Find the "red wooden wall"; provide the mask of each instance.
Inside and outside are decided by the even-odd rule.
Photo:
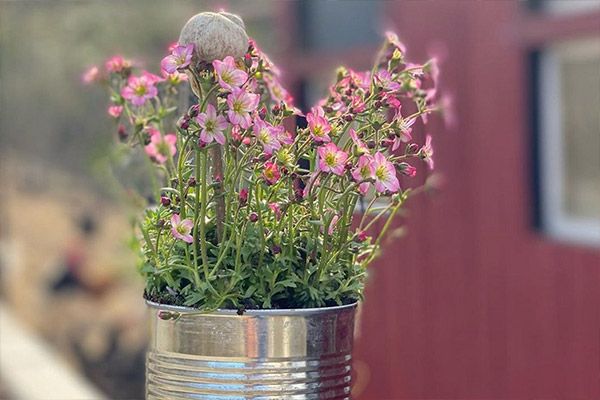
[[[527,13],[520,1],[436,1],[398,1],[386,3],[385,15],[408,47],[409,58],[423,62],[430,55],[427,48],[446,47],[447,56],[441,70],[444,92],[453,94],[458,126],[446,131],[440,122],[428,128],[435,134],[436,170],[444,176],[444,185],[438,196],[417,198],[407,207],[411,217],[405,221],[409,235],[389,245],[384,256],[373,265],[362,316],[362,332],[357,344],[355,398],[364,399],[600,399],[600,250],[558,244],[532,229],[531,177],[527,53],[531,48],[557,39],[588,34],[600,35],[600,13],[555,19]],[[288,83],[293,85],[313,69],[331,68],[342,63],[358,69],[367,68],[377,49],[355,49],[342,54],[298,54],[293,31],[297,20],[289,3],[284,3],[280,20],[280,36],[285,52],[280,56]]]
[[[446,182],[437,198],[421,198],[409,205],[408,236],[389,246],[385,256],[374,265],[363,313],[363,329],[357,348],[358,397],[364,399],[600,399],[600,251],[556,244],[532,229],[528,92],[526,53],[532,41],[542,42],[556,31],[553,21],[529,20],[520,3],[504,1],[468,2],[395,2],[393,8],[394,21],[412,56],[424,60],[428,43],[439,41],[447,46],[448,56],[442,68],[445,89],[454,92],[458,129],[435,136],[436,163]],[[561,35],[577,35],[578,28],[600,33],[600,15],[595,15],[596,24],[569,19],[572,28]]]

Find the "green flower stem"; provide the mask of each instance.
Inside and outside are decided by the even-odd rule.
[[[206,224],[207,192],[207,167],[208,163],[207,156],[207,152],[203,151],[201,154],[201,165],[202,163],[201,180],[202,184],[201,185],[201,208],[200,219],[197,223],[200,227],[200,238],[202,262],[205,275],[207,280],[209,276],[208,261],[206,250]]]
[[[262,191],[261,184],[258,184],[256,190],[257,191],[256,196],[256,204],[258,217],[258,221],[260,232],[259,236],[261,240],[261,246],[258,265],[259,271],[262,265],[266,246],[262,215],[261,204]]]
[[[373,246],[377,249],[382,238],[388,230],[391,223],[396,214],[403,204],[405,202],[401,199],[394,208],[387,219],[385,224],[378,236]],[[374,250],[363,264],[367,265],[376,257],[377,253]]]

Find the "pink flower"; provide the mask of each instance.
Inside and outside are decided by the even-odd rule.
[[[375,76],[377,82],[384,88],[389,91],[396,91],[400,90],[401,86],[398,82],[394,82],[390,74],[387,70],[380,70]]]
[[[368,148],[360,139],[357,135],[354,129],[349,129],[349,134],[356,147],[358,152],[361,153],[367,153],[369,152]]]
[[[177,46],[179,46],[178,42],[174,42],[170,44],[167,49],[169,53],[170,52],[174,52],[173,51]]]
[[[283,102],[287,105],[291,107],[293,103],[294,99],[288,91],[282,86],[277,77],[270,74],[263,74],[263,80],[267,87],[272,98],[278,102]]]
[[[399,148],[401,142],[406,143],[413,139],[411,134],[412,130],[412,126],[415,122],[417,118],[411,118],[409,119],[402,119],[398,125],[400,131],[400,135],[395,137],[393,143],[392,148],[392,152]]]
[[[331,131],[331,127],[327,120],[326,120],[324,111],[322,107],[313,107],[310,113],[307,113],[306,117],[311,135],[315,141],[327,143],[331,141],[329,134]]]
[[[386,93],[383,99],[389,108],[393,110],[396,117],[400,115],[401,103],[399,99],[394,95],[391,93]]]
[[[234,88],[232,93],[227,97],[227,103],[229,108],[228,115],[230,122],[235,125],[239,125],[243,128],[246,129],[250,127],[252,123],[252,119],[250,113],[254,111],[259,103],[260,97],[258,94],[247,93],[244,89]]]
[[[328,227],[328,235],[332,235],[334,231],[334,229],[339,219],[339,217],[338,215],[334,215],[331,220]],[[320,229],[323,234],[324,230],[324,228],[323,224],[320,228]],[[328,213],[332,212],[330,211],[326,212]]]
[[[209,104],[206,109],[206,113],[199,113],[196,119],[202,130],[200,134],[200,139],[206,143],[210,143],[214,140],[221,145],[224,145],[226,140],[223,132],[229,125],[225,118],[221,115],[217,116],[217,112],[214,106]]]
[[[171,226],[171,231],[174,237],[188,243],[193,243],[193,237],[191,233],[193,226],[193,221],[190,219],[181,220],[179,214],[173,214],[170,220]]]
[[[279,141],[283,144],[287,145],[291,145],[294,143],[294,139],[291,133],[285,130],[284,126],[280,126],[276,128],[277,130],[277,137]]]
[[[268,204],[271,210],[275,213],[277,221],[278,220],[280,219],[282,214],[280,205],[276,203],[270,203]]]
[[[91,68],[83,75],[83,79],[84,83],[89,84],[96,81],[98,79],[99,75],[99,71],[98,67],[95,66]]]
[[[396,176],[396,170],[393,164],[387,160],[383,154],[379,152],[374,155],[374,159],[370,166],[371,174],[375,181],[375,186],[378,192],[382,193],[388,191],[394,193],[399,190],[399,182]]]
[[[173,85],[177,85],[182,82],[187,81],[188,79],[187,75],[185,73],[181,73],[177,71],[171,74],[168,73],[164,70],[162,70],[161,73],[163,76],[163,80],[164,80]]]
[[[267,181],[269,184],[273,184],[277,182],[281,176],[276,165],[274,163],[270,162],[266,162],[265,164],[265,168],[263,171],[263,176]]]
[[[389,31],[387,32],[386,33],[386,38],[389,43],[395,48],[398,49],[403,55],[405,52],[405,46],[400,41],[396,33]]]
[[[156,96],[158,92],[154,85],[155,81],[153,79],[151,74],[139,76],[130,75],[127,86],[123,88],[121,93],[124,98],[130,100],[134,105],[139,106],[143,105],[148,100]]]
[[[432,157],[434,153],[434,151],[432,145],[432,139],[430,135],[427,135],[425,145],[421,148],[420,152],[420,156],[428,165],[430,169],[434,169],[434,161]]]
[[[131,63],[128,61],[119,56],[114,56],[106,62],[106,67],[108,71],[113,72],[119,72],[123,70],[123,68],[127,68],[131,66]]]
[[[108,109],[108,114],[114,118],[119,118],[122,112],[123,108],[122,106],[110,106]]]
[[[166,79],[157,75],[156,75],[144,70],[144,71],[141,72],[142,76],[146,78],[147,80],[153,84],[164,81]]]
[[[360,95],[356,95],[358,96],[353,97],[352,100],[351,112],[356,113],[360,113],[364,111],[366,107],[366,103],[362,100]]]
[[[161,66],[163,70],[170,74],[175,73],[179,68],[183,68],[189,65],[191,61],[193,53],[194,48],[194,44],[190,44],[187,46],[182,46],[178,45],[172,50],[172,54],[165,57],[161,62]]]
[[[247,73],[236,68],[234,59],[230,56],[226,56],[223,61],[217,60],[213,60],[213,66],[218,78],[218,81],[221,87],[227,90],[232,90],[239,87],[245,83],[248,77]]]
[[[348,154],[342,150],[340,150],[334,143],[330,143],[326,145],[319,147],[317,150],[319,158],[318,167],[320,171],[327,172],[331,172],[337,175],[343,175],[345,168],[345,163],[348,157]]]
[[[363,182],[361,181],[367,180],[372,178],[371,168],[370,167],[374,160],[372,156],[365,154],[360,157],[358,161],[357,167],[351,170],[351,174],[356,182],[362,182],[359,185],[359,191],[363,196],[367,193],[369,186],[369,182]]]
[[[308,197],[311,193],[311,191],[314,186],[318,186],[320,183],[320,179],[318,178],[318,174],[319,173],[315,172],[311,174],[310,173],[308,181],[306,185],[303,190],[303,197]]]
[[[148,156],[153,158],[160,164],[164,164],[168,159],[169,153],[171,155],[175,155],[177,150],[175,145],[177,140],[175,134],[167,134],[163,138],[159,131],[153,128],[147,128],[151,135],[149,144],[145,146],[145,150]]]
[[[276,128],[269,123],[257,118],[254,123],[253,132],[257,139],[261,143],[266,154],[271,155],[274,150],[280,149],[281,145],[278,139],[278,134],[281,129],[285,129],[281,126]]]

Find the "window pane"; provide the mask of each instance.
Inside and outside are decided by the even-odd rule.
[[[600,243],[600,38],[564,42],[551,46],[542,53],[540,97],[541,113],[541,138],[543,227],[552,235],[581,242]]]

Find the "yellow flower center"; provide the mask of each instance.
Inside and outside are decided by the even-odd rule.
[[[375,174],[378,179],[383,181],[386,180],[386,170],[384,166],[380,166],[376,169],[376,173]]]
[[[330,153],[325,156],[325,162],[328,166],[332,167],[336,165],[337,161],[337,159],[336,155]]]
[[[233,104],[233,110],[236,114],[240,114],[242,113],[243,105],[240,101],[234,101]]]
[[[182,235],[186,235],[188,232],[188,228],[183,225],[178,225],[176,228],[177,232]]]
[[[147,91],[147,89],[145,85],[140,85],[136,87],[134,93],[135,91],[136,95],[141,96],[145,95]]]

